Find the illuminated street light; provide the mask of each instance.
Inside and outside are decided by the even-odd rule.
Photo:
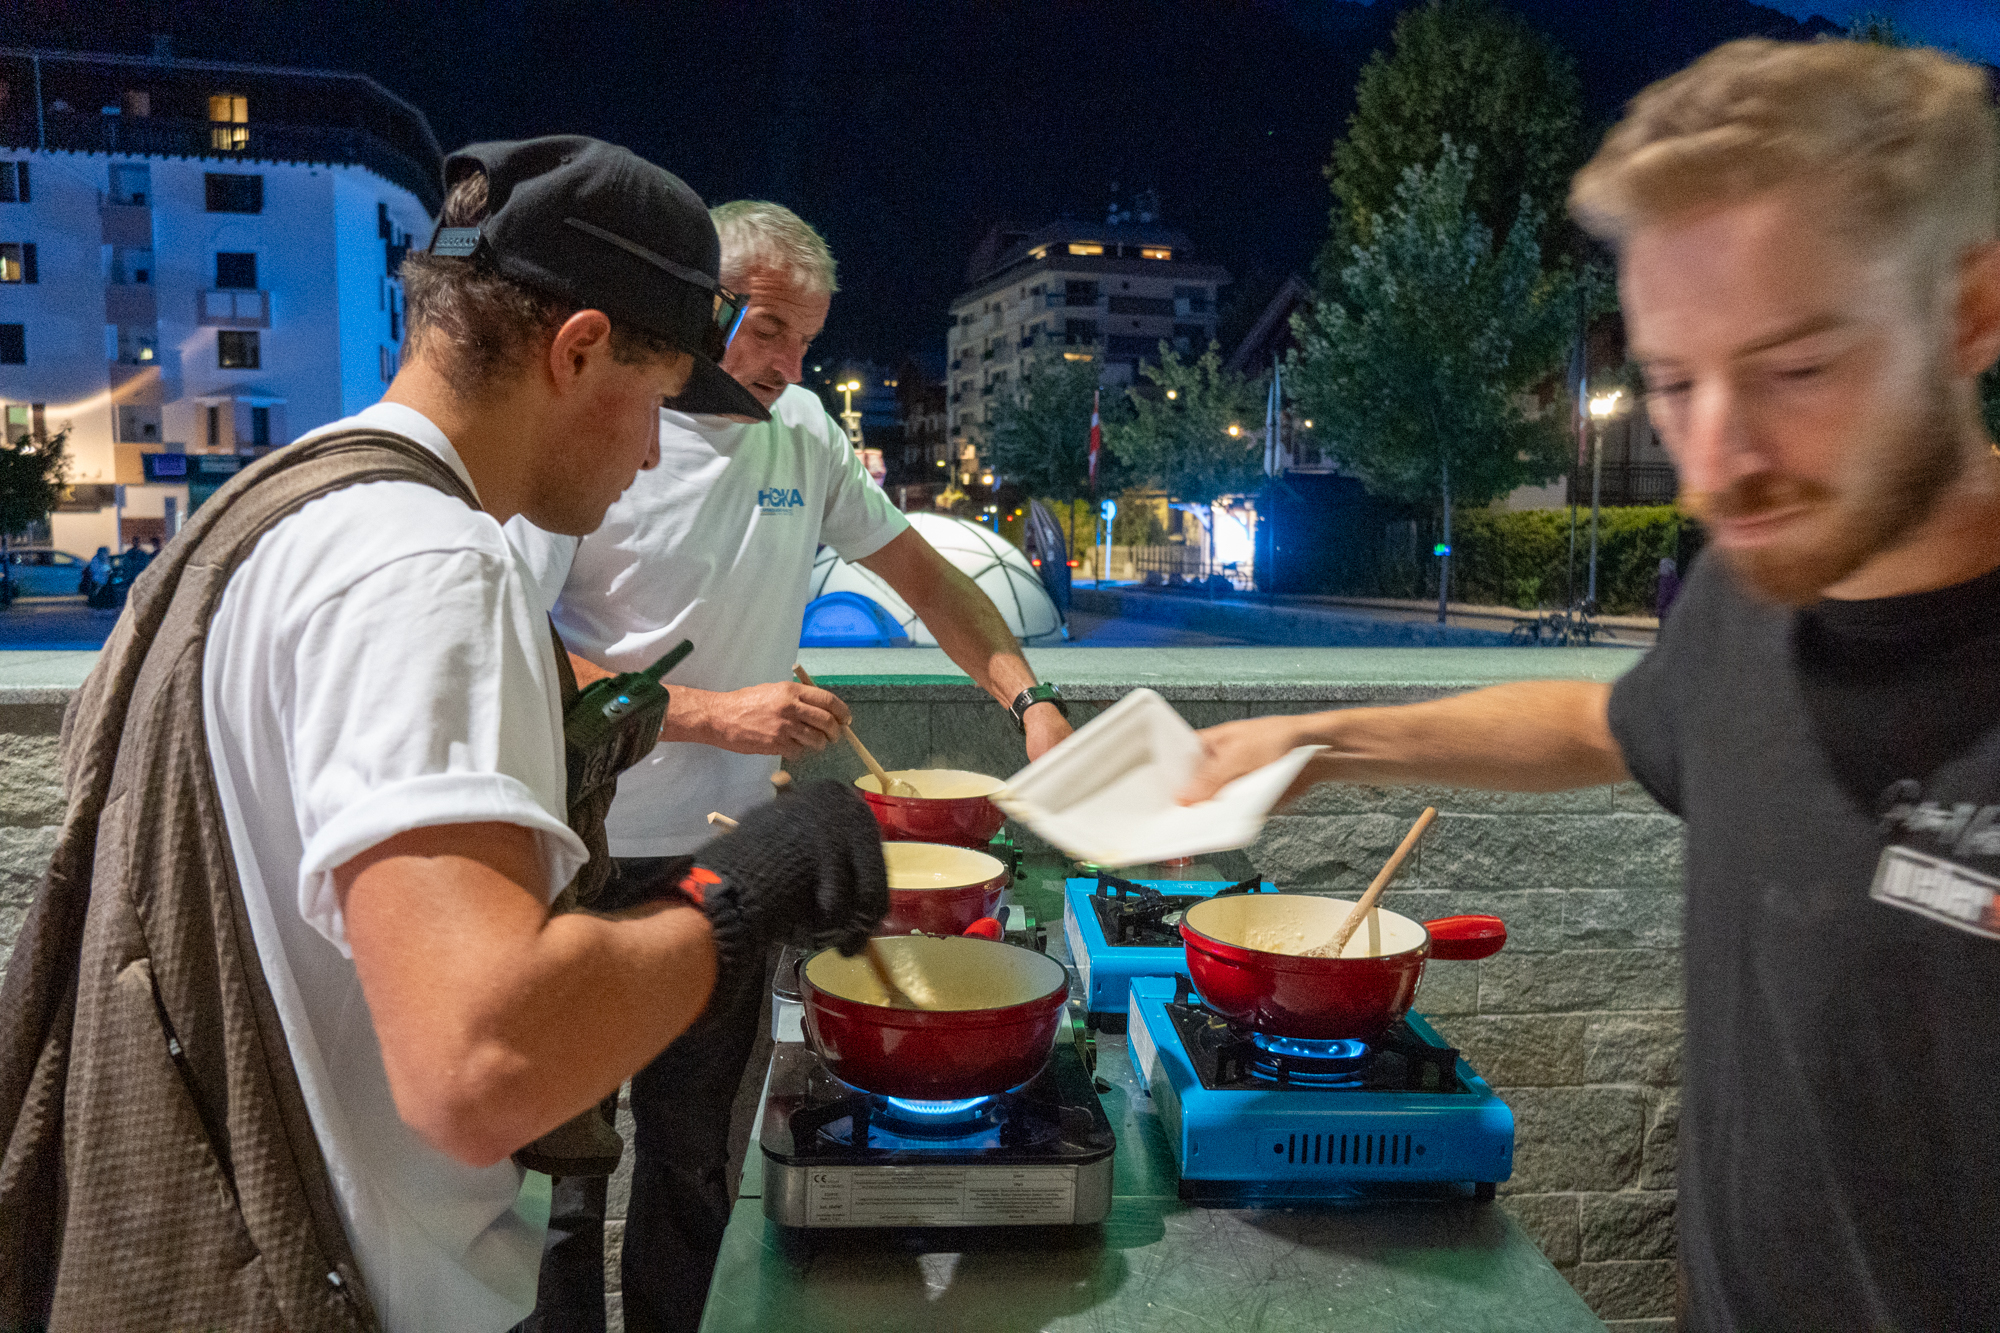
[[[1310,419],[1305,419],[1302,426],[1306,429],[1313,429],[1313,421]]]
[[[1241,433],[1240,425],[1233,423],[1227,428],[1227,433],[1232,437],[1238,437]]]
[[[1600,486],[1604,428],[1611,418],[1619,413],[1623,390],[1614,390],[1609,393],[1591,397],[1588,402],[1588,412],[1594,423],[1592,458],[1592,501],[1591,505],[1589,562],[1586,601],[1594,604],[1597,578]]]
[[[1177,397],[1177,390],[1173,389],[1168,389],[1165,395],[1168,400],[1175,400]]]
[[[858,379],[852,379],[834,386],[836,390],[843,393],[843,410],[840,417],[851,445],[858,452],[863,448],[863,436],[860,427],[860,413],[854,410],[852,404],[852,394],[862,388]]]

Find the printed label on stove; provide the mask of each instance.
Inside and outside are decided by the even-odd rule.
[[[811,1226],[933,1226],[1069,1224],[1075,1217],[1075,1168],[1064,1167],[932,1167],[814,1168],[808,1171],[808,1210]]]
[[[1884,849],[1871,890],[1874,899],[1990,939],[2000,939],[2000,880],[1944,859],[1892,844]]]
[[[1074,905],[1065,901],[1064,936],[1070,962],[1078,974],[1087,1008],[1091,1000],[1091,962],[1083,942]]]

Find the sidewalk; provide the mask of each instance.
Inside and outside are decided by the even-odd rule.
[[[1073,585],[1073,609],[1090,615],[1177,626],[1189,632],[1254,644],[1343,647],[1509,647],[1514,624],[1538,614],[1512,608],[1452,603],[1445,623],[1437,622],[1435,601],[1271,595],[1239,592],[1211,596],[1198,590],[1153,588],[1134,584],[1084,585]],[[1647,648],[1655,642],[1658,621],[1652,617],[1614,616],[1598,618],[1606,647]]]

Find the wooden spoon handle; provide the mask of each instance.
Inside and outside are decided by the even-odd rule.
[[[872,969],[893,1003],[900,1001],[902,1006],[914,1009],[921,1007],[895,982],[886,958],[881,951],[877,939],[870,937],[863,951]]]
[[[891,780],[884,769],[858,738],[849,724],[842,724],[842,734],[874,777],[882,794],[891,795]],[[819,688],[802,665],[794,665],[794,675],[799,681],[811,688]]]
[[[711,825],[717,825],[732,829],[739,827],[738,821],[718,811],[708,813],[705,820]]]
[[[1437,816],[1436,807],[1426,807],[1408,833],[1377,875],[1362,898],[1355,905],[1331,942],[1322,952],[1322,956],[1340,958],[1346,944],[1369,912],[1373,909],[1384,890]]]

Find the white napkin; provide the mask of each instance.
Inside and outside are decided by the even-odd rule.
[[[1155,691],[1136,689],[1016,775],[992,798],[1003,810],[1072,857],[1113,868],[1246,847],[1256,839],[1266,818],[1319,746],[1297,747],[1278,761],[1233,780],[1209,800],[1192,806],[1177,805],[1173,794],[1193,775],[1203,755],[1197,733]]]

